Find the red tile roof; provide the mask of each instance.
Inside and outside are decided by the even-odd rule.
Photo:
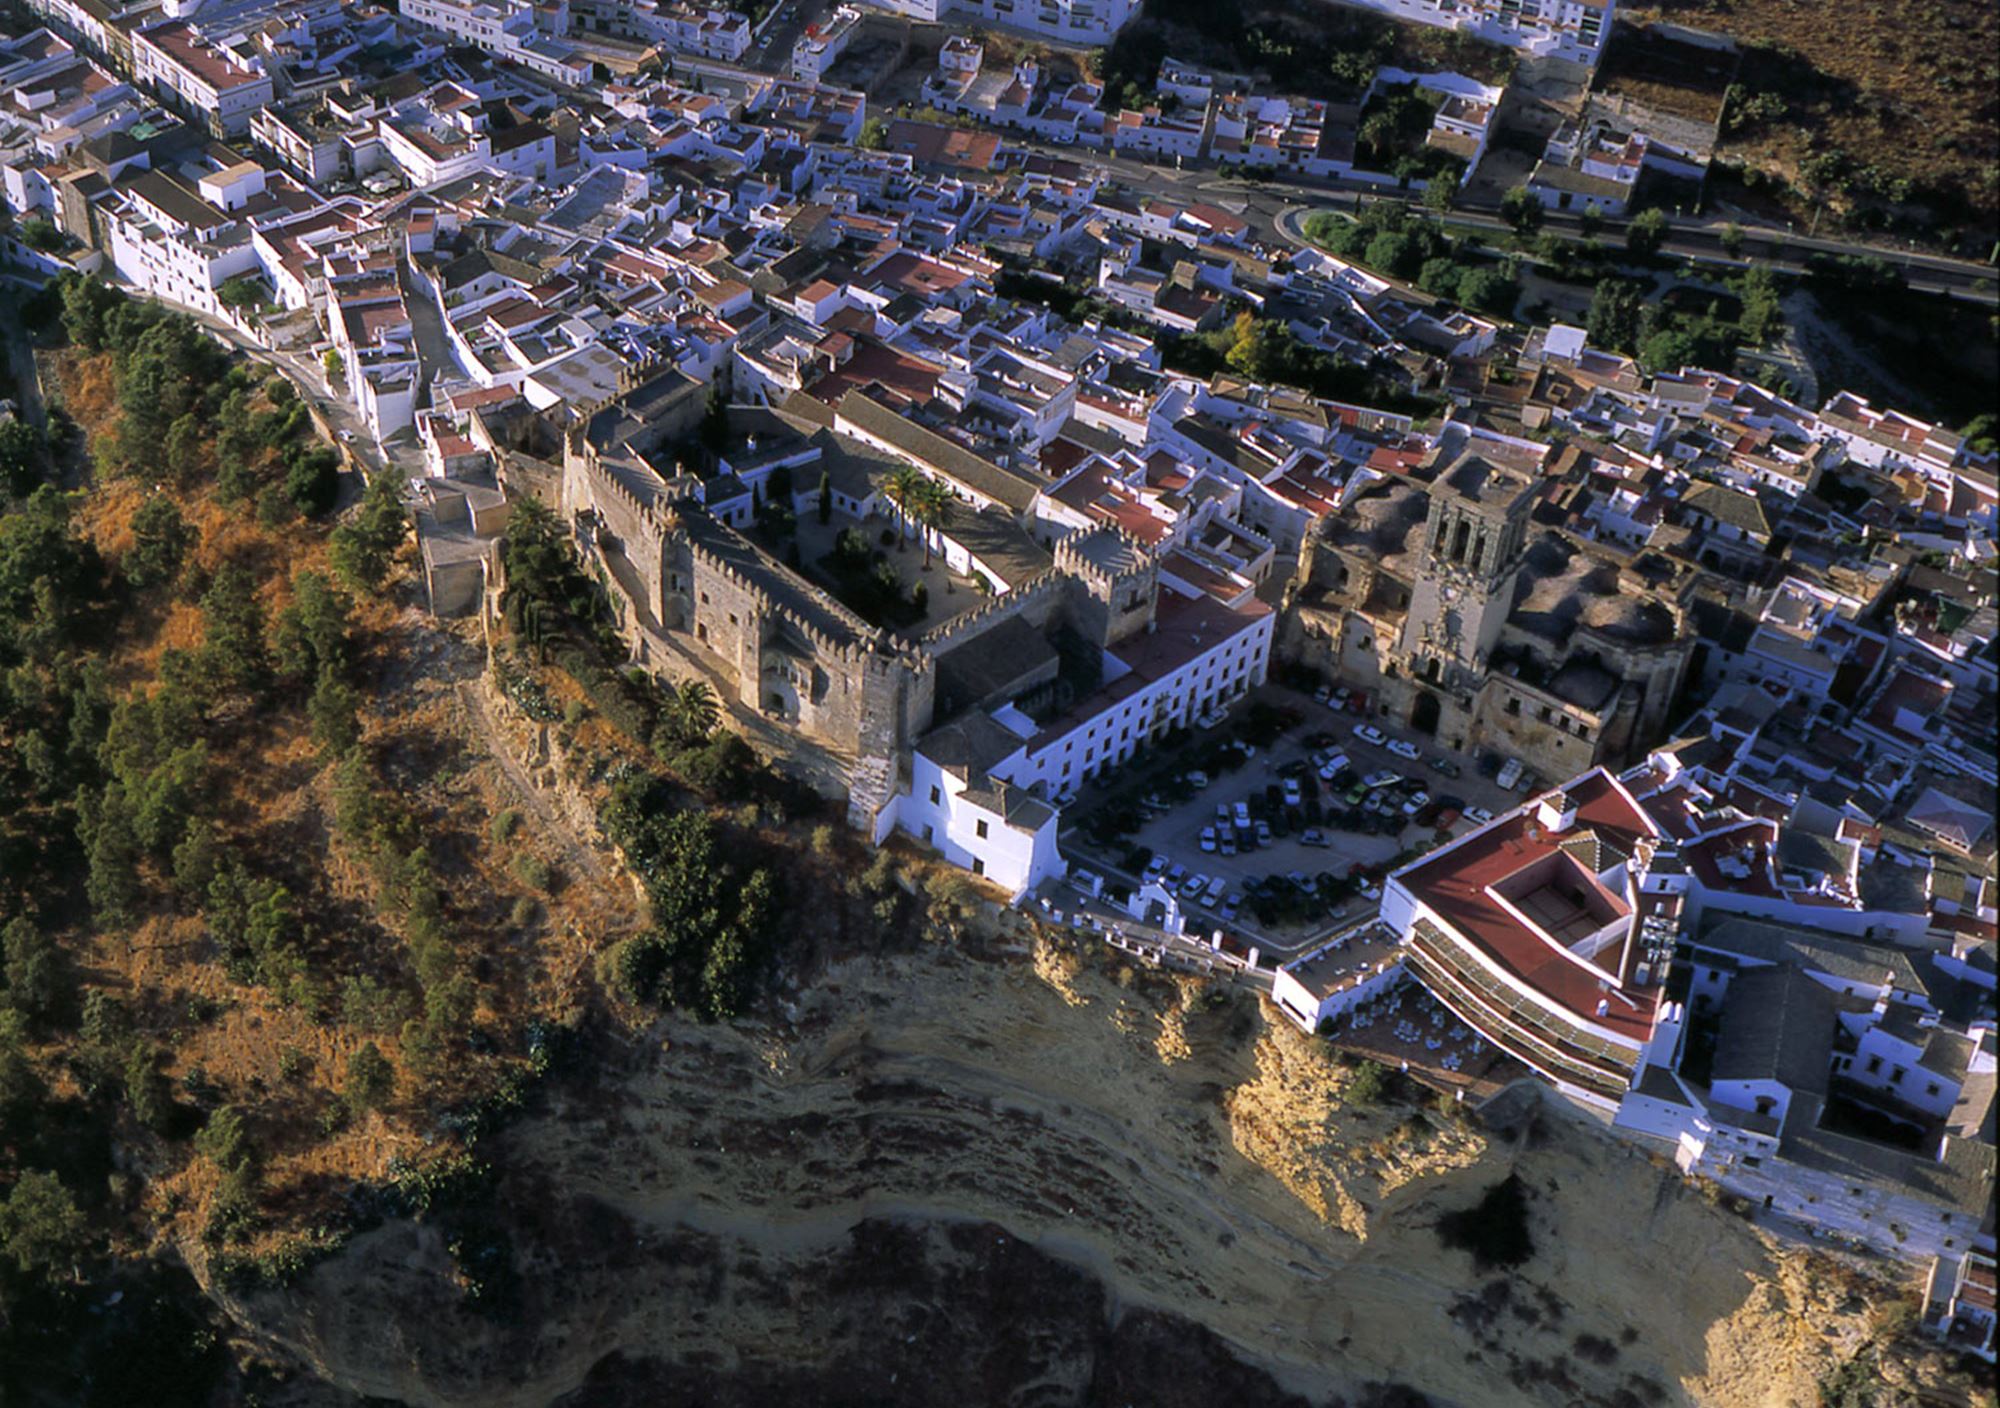
[[[1452,933],[1548,1001],[1585,1020],[1629,1039],[1643,1039],[1650,1031],[1658,989],[1611,988],[1597,972],[1524,921],[1491,893],[1493,887],[1560,852],[1560,844],[1591,830],[1628,855],[1639,840],[1659,835],[1644,811],[1611,775],[1599,768],[1563,788],[1576,808],[1574,825],[1559,834],[1540,827],[1533,803],[1497,820],[1450,848],[1402,873],[1401,884],[1441,919]],[[1599,1001],[1609,999],[1605,1016],[1596,1014]]]

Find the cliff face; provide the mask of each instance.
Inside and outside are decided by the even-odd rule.
[[[1338,1098],[1344,1074],[1289,1028],[1269,1028],[1247,1000],[1219,1001],[1159,978],[1122,982],[1088,964],[1060,966],[1061,991],[1025,964],[993,965],[942,954],[839,965],[800,1000],[787,1032],[660,1023],[646,1048],[505,1138],[497,1211],[518,1275],[507,1315],[468,1309],[438,1229],[401,1222],[369,1234],[291,1288],[230,1304],[250,1339],[350,1392],[433,1405],[587,1405],[672,1401],[941,1404],[1372,1402],[1383,1380],[1464,1405],[1811,1402],[1817,1376],[1862,1334],[1861,1308],[1800,1257],[1775,1258],[1754,1231],[1591,1125],[1523,1099],[1508,1130],[1481,1133],[1433,1111],[1349,1109]],[[1438,1242],[1433,1223],[1512,1170],[1528,1185],[1537,1254],[1514,1274],[1484,1274]]]

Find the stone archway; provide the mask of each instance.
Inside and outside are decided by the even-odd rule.
[[[1441,702],[1435,694],[1428,690],[1419,690],[1412,705],[1409,721],[1411,728],[1426,735],[1435,734],[1441,715]]]

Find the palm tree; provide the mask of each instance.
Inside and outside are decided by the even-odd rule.
[[[930,532],[942,530],[950,521],[954,496],[942,485],[934,480],[924,479],[909,510],[924,529],[925,570],[930,566],[932,546]]]
[[[677,724],[683,735],[691,741],[697,742],[705,740],[715,728],[719,720],[720,711],[714,692],[705,681],[690,680],[683,683],[671,698]]]
[[[906,539],[911,509],[917,495],[927,481],[920,471],[912,466],[902,465],[890,472],[884,484],[884,494],[896,508],[902,521],[903,535]]]

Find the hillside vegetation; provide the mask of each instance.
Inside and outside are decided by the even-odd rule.
[[[971,886],[887,854],[864,867],[811,792],[774,774],[730,731],[705,686],[668,690],[621,668],[599,587],[585,579],[555,519],[524,504],[504,545],[511,580],[493,681],[476,624],[451,632],[412,609],[407,520],[394,482],[358,483],[289,383],[224,352],[184,316],[77,279],[37,298],[28,316],[60,349],[53,437],[17,422],[0,431],[0,1048],[0,1397],[9,1401],[199,1403],[235,1367],[178,1260],[209,1286],[281,1285],[387,1217],[447,1216],[467,1302],[503,1304],[512,1261],[482,1220],[491,1185],[480,1145],[590,1038],[642,1027],[663,1006],[711,1019],[741,1015],[830,944],[879,948],[970,912]]]
[[[1942,239],[1979,258],[1991,252],[2000,220],[2000,9],[1985,0],[1863,0],[1833,9],[1805,0],[1650,0],[1620,15],[1635,22],[1657,19],[1729,35],[1745,49],[1743,66],[1725,109],[1721,159],[1765,178],[1753,187],[1778,198],[1805,220],[1816,203],[1835,219],[1863,228],[1893,228],[1927,240]]]

